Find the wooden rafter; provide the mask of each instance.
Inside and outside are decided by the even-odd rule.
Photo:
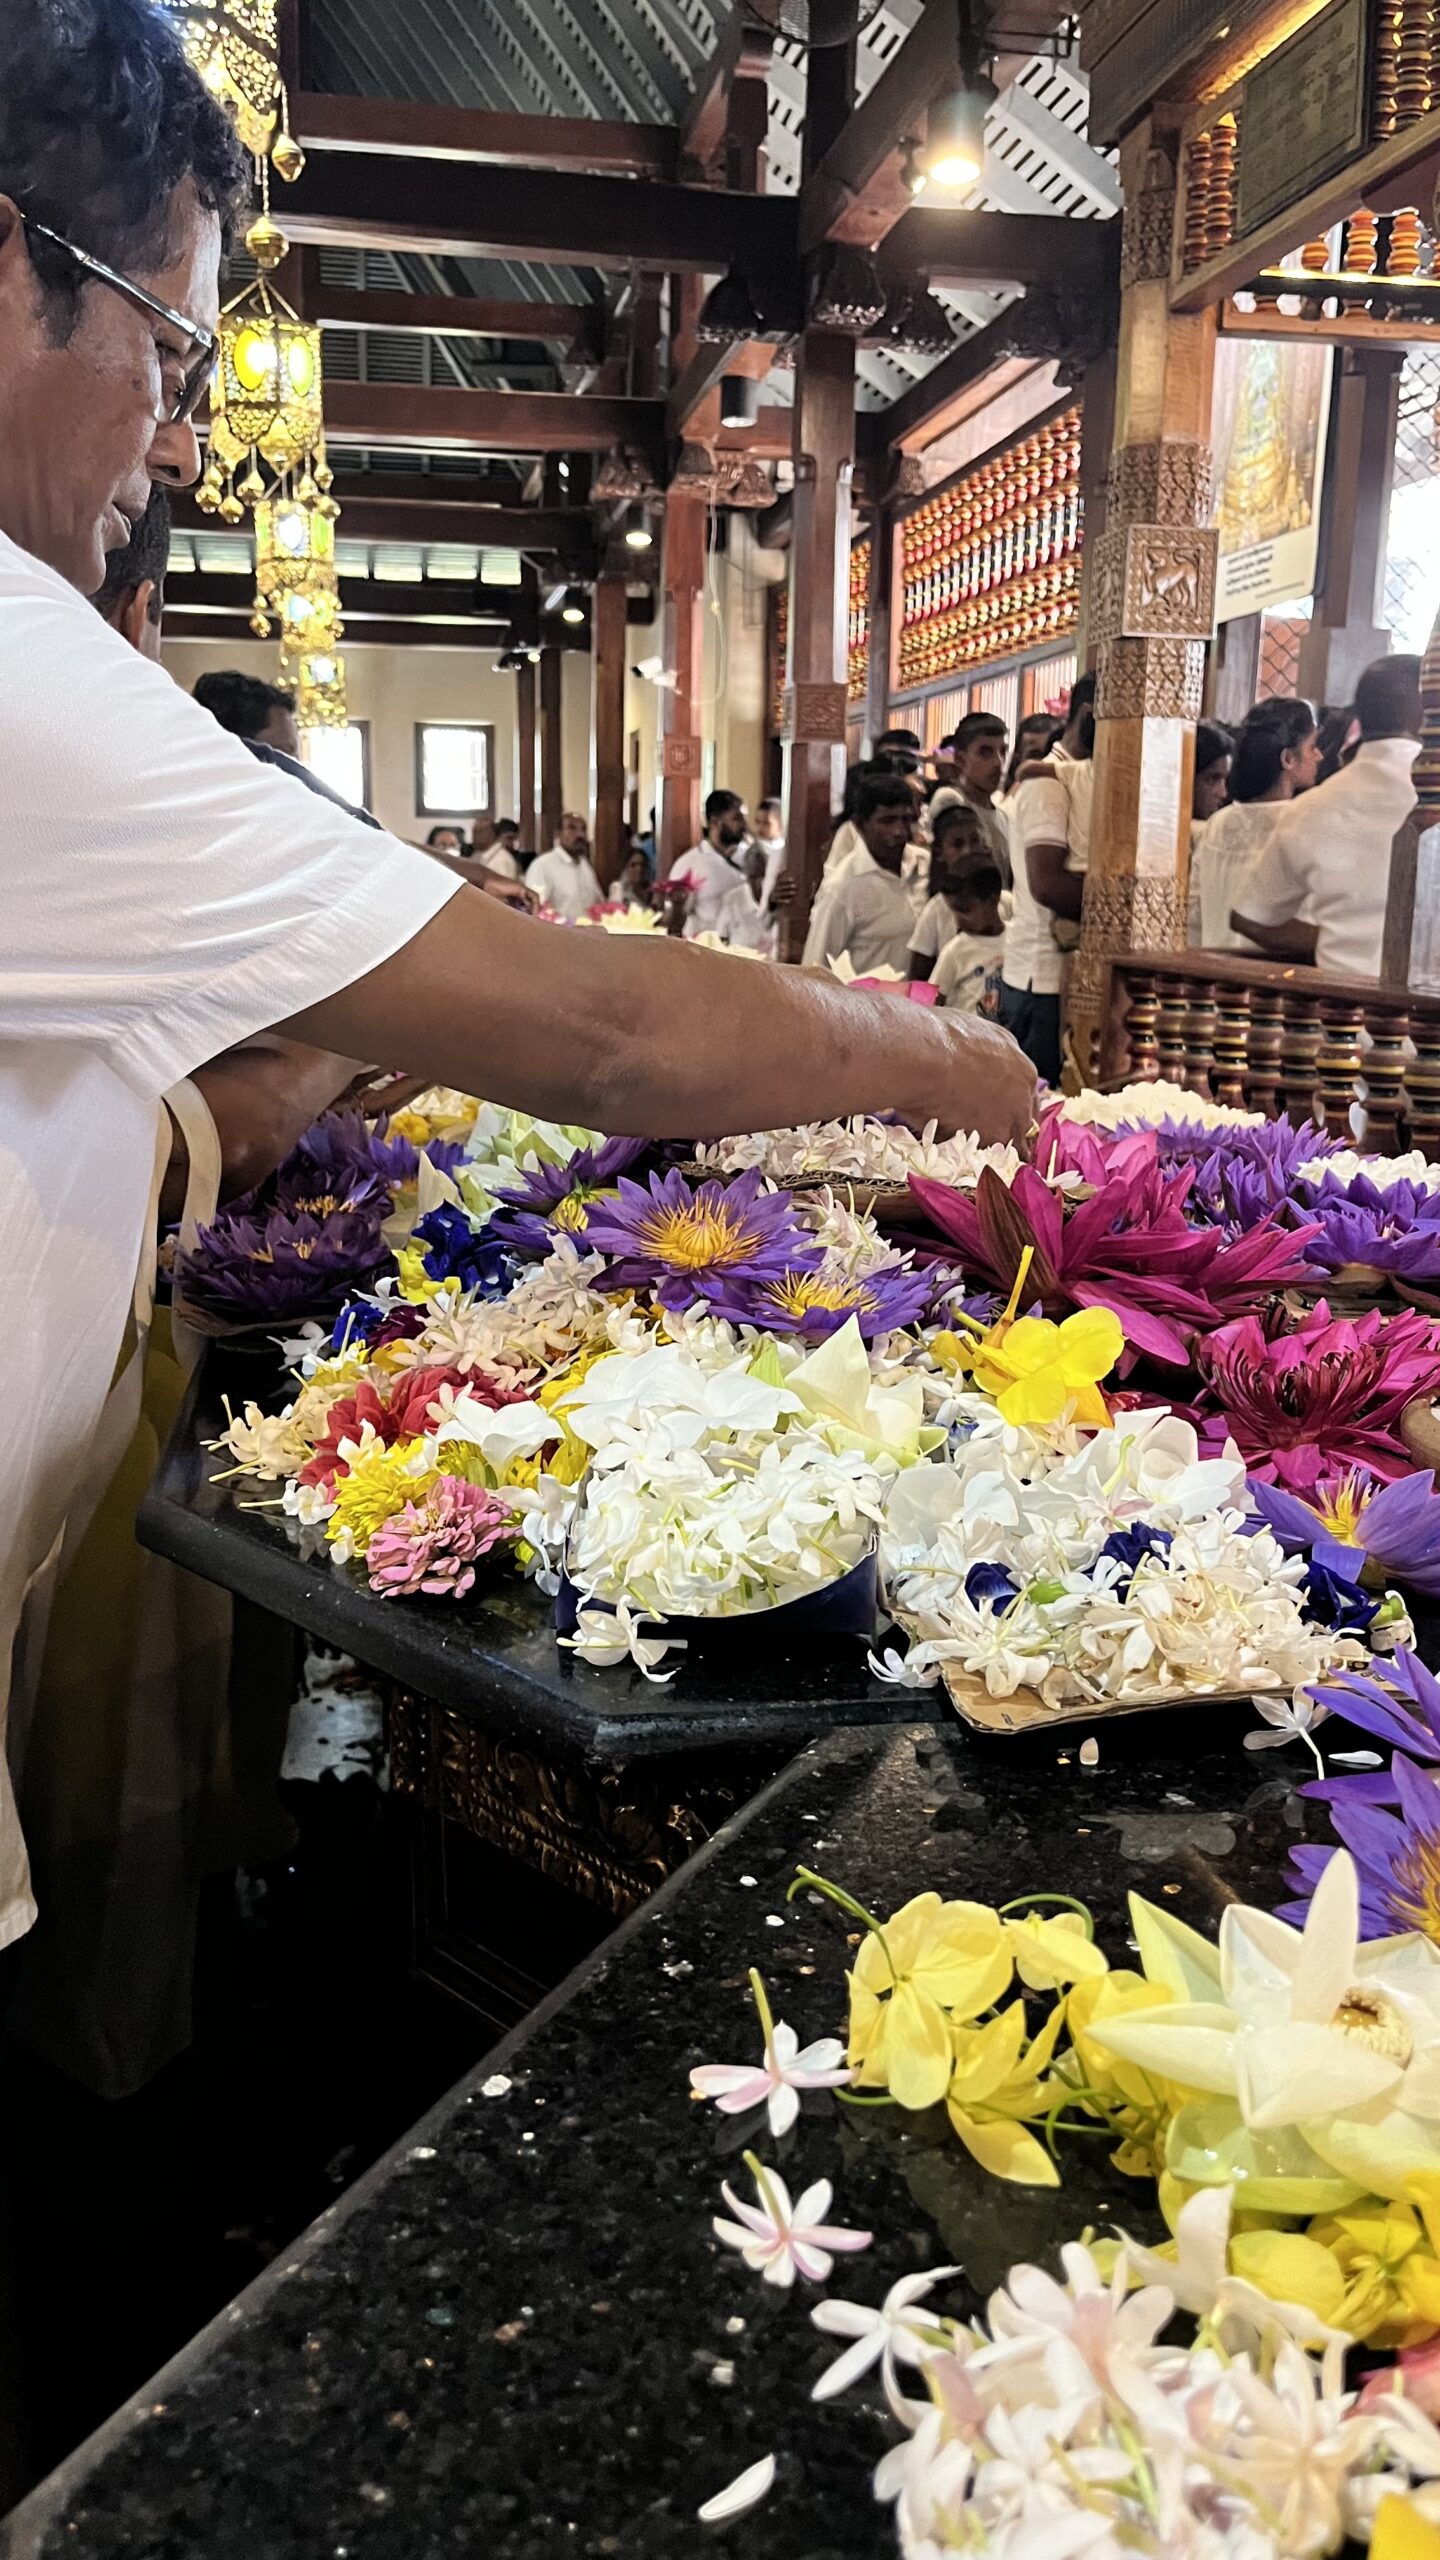
[[[496,300],[390,291],[351,292],[319,285],[311,298],[307,317],[323,326],[366,332],[383,331],[442,337],[572,345],[577,339],[588,339],[597,319],[596,307],[518,300]]]
[[[680,139],[673,128],[575,118],[503,114],[446,104],[302,93],[291,101],[292,129],[308,151],[373,152],[416,158],[637,174],[670,179],[676,172]]]
[[[330,443],[368,448],[529,455],[605,450],[617,443],[630,444],[657,453],[664,437],[664,407],[658,402],[547,392],[523,392],[450,387],[332,382],[325,387],[326,425]]]

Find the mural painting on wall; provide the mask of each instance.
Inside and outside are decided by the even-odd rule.
[[[1220,531],[1217,618],[1222,621],[1313,592],[1316,569],[1320,502],[1330,402],[1332,350],[1291,340],[1225,339],[1217,346],[1212,414],[1216,503]]]

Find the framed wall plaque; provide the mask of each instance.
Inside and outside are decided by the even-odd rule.
[[[1303,197],[1308,190],[1361,154],[1366,142],[1366,0],[1331,0],[1331,5],[1247,75],[1240,106],[1236,236],[1241,239]]]

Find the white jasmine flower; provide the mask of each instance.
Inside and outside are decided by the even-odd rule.
[[[847,2085],[855,2076],[845,2063],[844,2047],[837,2037],[821,2038],[801,2050],[795,2031],[783,2021],[773,2022],[762,1978],[753,1969],[750,1978],[763,2029],[764,2047],[760,2064],[748,2066],[706,2065],[693,2069],[689,2078],[693,2095],[714,2099],[721,2113],[739,2114],[765,2103],[771,2132],[777,2138],[790,2130],[799,2115],[801,2091]]]
[[[267,1415],[253,1400],[247,1400],[239,1417],[234,1416],[227,1397],[223,1402],[228,1425],[221,1441],[211,1445],[230,1450],[240,1472],[266,1482],[282,1481],[297,1476],[312,1454],[307,1440],[295,1426],[293,1405],[279,1415]]]
[[[833,2298],[821,2302],[811,2313],[813,2324],[827,2334],[848,2338],[851,2342],[815,2383],[811,2397],[817,2401],[835,2397],[882,2360],[888,2388],[898,2388],[894,2367],[900,2362],[916,2368],[925,2362],[927,2354],[944,2343],[945,2332],[938,2328],[934,2314],[922,2307],[933,2286],[962,2272],[951,2265],[902,2278],[893,2285],[878,2308]]]
[[[628,1658],[646,1679],[660,1686],[675,1676],[678,1665],[663,1674],[655,1668],[670,1650],[685,1650],[684,1640],[644,1636],[638,1618],[622,1600],[612,1608],[580,1607],[576,1634],[556,1640],[596,1668],[609,1668]]]
[[[759,2202],[751,2206],[738,2199],[727,2182],[721,2190],[735,2220],[716,2217],[712,2226],[717,2237],[743,2254],[746,2264],[774,2286],[790,2287],[797,2273],[809,2281],[822,2282],[831,2272],[834,2253],[859,2251],[871,2245],[872,2233],[823,2223],[833,2195],[829,2180],[816,2181],[792,2203],[785,2180],[748,2152],[743,2156],[754,2180]]]

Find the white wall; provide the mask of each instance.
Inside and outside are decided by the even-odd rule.
[[[432,821],[415,806],[415,726],[425,720],[472,719],[494,725],[499,814],[513,814],[517,803],[515,677],[495,673],[493,653],[476,648],[372,647],[345,639],[350,716],[370,723],[373,814],[394,833],[412,841],[423,837]],[[592,804],[590,777],[590,661],[584,653],[567,651],[562,656],[562,762],[564,807],[588,811]],[[164,663],[188,691],[201,673],[232,667],[275,681],[277,652],[272,644],[228,641],[215,644],[185,640],[165,644]]]

